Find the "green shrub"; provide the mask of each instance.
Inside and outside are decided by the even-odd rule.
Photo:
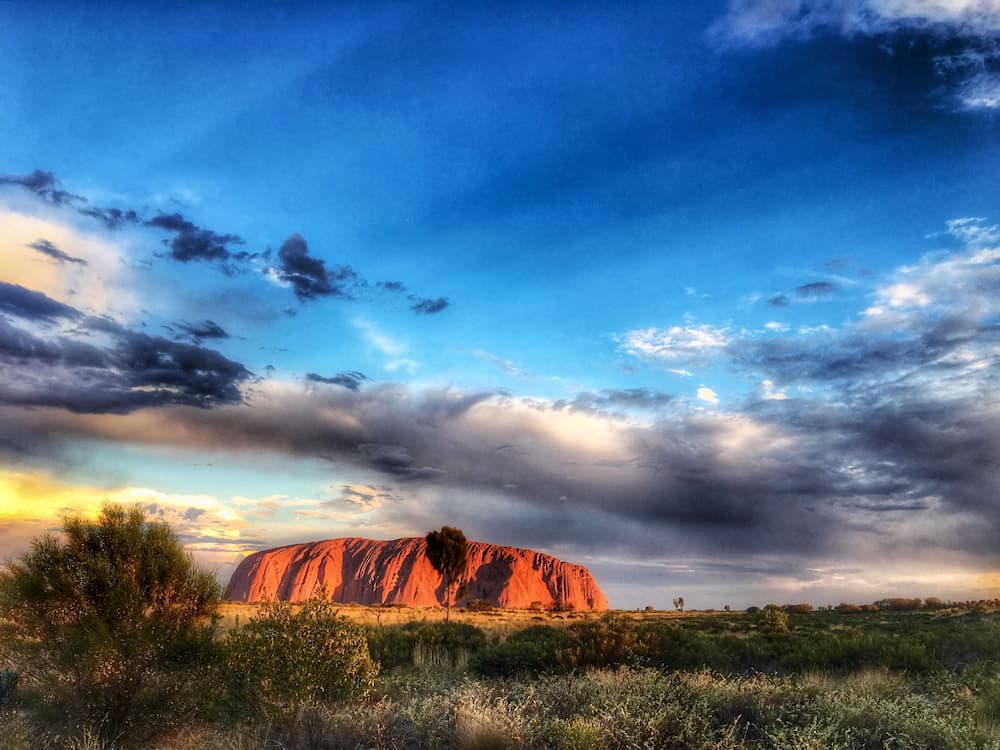
[[[761,628],[765,633],[772,634],[780,634],[788,632],[788,614],[780,607],[772,605],[768,605],[762,612],[760,622]]]
[[[531,675],[560,668],[559,653],[571,644],[571,635],[567,629],[543,625],[536,625],[514,633],[505,640],[495,642],[486,647],[473,659],[472,666],[480,674],[488,676],[511,676],[523,674]]]
[[[487,644],[486,634],[481,629],[466,623],[422,622],[411,622],[403,625],[368,629],[367,634],[371,656],[385,668],[409,667],[413,665],[415,652],[419,647],[421,656],[436,652],[437,659],[455,664],[478,654]]]
[[[9,669],[5,669],[0,672],[0,709],[14,706],[17,701],[17,684],[19,679],[19,675],[16,671]]]
[[[346,618],[338,616],[334,603],[319,597],[306,601],[295,613],[289,602],[267,601],[260,606],[257,616],[231,631],[225,640],[226,673],[231,705],[246,717],[259,712],[274,717],[284,716],[309,704],[356,697],[372,687],[379,666],[372,661],[363,629]]]
[[[148,522],[142,508],[107,504],[95,521],[73,518],[65,521],[62,536],[47,535],[33,541],[30,551],[0,575],[0,616],[9,622],[8,643],[17,666],[30,669],[21,685],[22,698],[36,720],[60,734],[93,736],[99,742],[113,742],[119,747],[144,746],[152,739],[186,722],[206,709],[217,651],[213,641],[219,586],[210,574],[197,569],[167,524]]]

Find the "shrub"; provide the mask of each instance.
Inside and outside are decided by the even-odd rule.
[[[457,664],[479,652],[486,645],[486,635],[482,630],[468,623],[411,622],[404,625],[368,630],[370,655],[385,668],[406,667],[413,665],[415,651],[419,648],[422,656],[434,652],[439,660]]]
[[[4,708],[11,707],[17,702],[17,686],[19,675],[16,671],[9,669],[5,669],[0,672],[0,709]]]
[[[306,705],[358,696],[373,685],[379,666],[371,660],[363,628],[338,615],[333,603],[319,596],[305,602],[296,613],[288,602],[270,601],[261,604],[257,616],[228,633],[225,643],[226,671],[232,704],[249,717],[259,711],[273,717],[286,715]]]
[[[65,520],[62,537],[48,535],[33,541],[30,550],[0,576],[0,614],[9,621],[9,642],[22,667],[31,667],[24,675],[22,693],[28,708],[44,723],[60,731],[89,736],[122,747],[141,745],[198,714],[204,706],[205,685],[215,661],[213,638],[219,586],[211,575],[198,569],[166,524],[147,521],[142,508],[107,504],[94,522],[78,518]]]
[[[765,633],[774,634],[779,634],[788,632],[788,615],[782,608],[774,605],[769,605],[763,609],[760,622],[761,628]]]
[[[557,655],[571,643],[571,637],[567,629],[543,625],[537,625],[528,627],[509,636],[506,640],[494,643],[484,649],[473,661],[473,668],[481,674],[489,676],[511,676],[521,674],[536,674],[561,667]]]

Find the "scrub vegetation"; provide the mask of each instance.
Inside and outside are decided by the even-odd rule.
[[[190,562],[167,527],[145,521],[140,510],[109,506],[96,521],[70,520],[62,537],[46,537],[0,578],[3,605],[0,644],[0,746],[14,750],[33,748],[293,749],[374,748],[679,748],[1000,748],[1000,614],[997,602],[951,603],[902,599],[813,610],[807,605],[770,605],[741,612],[614,612],[601,615],[537,611],[493,615],[483,607],[456,610],[451,622],[421,616],[421,609],[395,619],[357,607],[338,607],[321,596],[297,607],[276,601],[245,608],[223,628],[216,617],[218,590]]]

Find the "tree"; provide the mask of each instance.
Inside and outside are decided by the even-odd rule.
[[[444,579],[445,589],[446,622],[450,622],[450,611],[453,590],[460,585],[464,578],[468,560],[468,543],[462,531],[456,528],[445,526],[439,531],[430,531],[426,537],[426,554],[431,565]]]
[[[685,604],[683,597],[677,597],[673,599],[673,604],[676,610],[683,611]]]
[[[213,638],[220,587],[212,575],[197,568],[167,524],[147,521],[142,508],[107,504],[95,521],[78,517],[65,520],[62,536],[46,535],[33,541],[30,550],[0,573],[0,615],[8,624],[8,641],[22,668],[24,695],[39,719],[48,720],[73,733],[88,732],[115,746],[141,746],[197,713],[204,704],[205,684],[216,654]]]

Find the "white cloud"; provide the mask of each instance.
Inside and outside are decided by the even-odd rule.
[[[982,246],[1000,242],[1000,225],[986,225],[986,217],[962,217],[946,221],[946,232],[970,246]]]
[[[655,359],[670,361],[696,358],[710,354],[726,346],[730,340],[728,332],[723,328],[706,325],[674,326],[670,328],[651,328],[628,331],[624,336],[624,346],[630,354]]]
[[[111,242],[96,234],[85,232],[57,219],[32,216],[0,206],[0,256],[3,260],[2,276],[4,281],[42,292],[53,298],[89,312],[111,315],[118,318],[137,312],[141,304],[134,290],[134,281],[128,267],[126,251],[119,244]],[[80,259],[86,263],[61,263],[32,249],[29,244],[45,239],[67,254]]]
[[[364,339],[385,355],[393,357],[398,357],[406,351],[406,346],[386,334],[373,322],[362,319],[355,319],[353,322],[354,327],[361,332]]]
[[[766,379],[761,382],[763,393],[763,400],[787,400],[787,394],[783,388],[777,388],[772,380]]]
[[[938,255],[925,257],[918,265],[902,267],[890,282],[875,291],[873,304],[864,311],[864,323],[882,328],[907,328],[930,316],[945,314],[980,319],[1000,313],[1000,248],[981,247],[997,228],[984,225],[981,218],[968,218],[949,221],[948,232],[966,241],[969,250],[942,257]]]
[[[786,332],[790,329],[788,325],[780,322],[774,321],[770,321],[765,324],[764,328],[769,331],[780,332]]]
[[[747,44],[769,44],[786,37],[797,38],[807,37],[821,29],[829,29],[847,36],[860,34],[872,35],[908,29],[945,28],[966,36],[990,37],[1000,33],[1000,0],[730,0],[726,15],[712,26],[710,33],[719,40]]]
[[[1000,107],[1000,75],[982,72],[965,81],[958,90],[957,96],[962,108],[967,110],[984,109],[992,110]]]
[[[414,374],[419,367],[419,363],[415,360],[405,358],[389,361],[384,367],[390,372],[405,371],[410,374]]]
[[[705,386],[701,386],[697,390],[696,394],[698,399],[714,405],[719,405],[719,397],[715,391]]]

